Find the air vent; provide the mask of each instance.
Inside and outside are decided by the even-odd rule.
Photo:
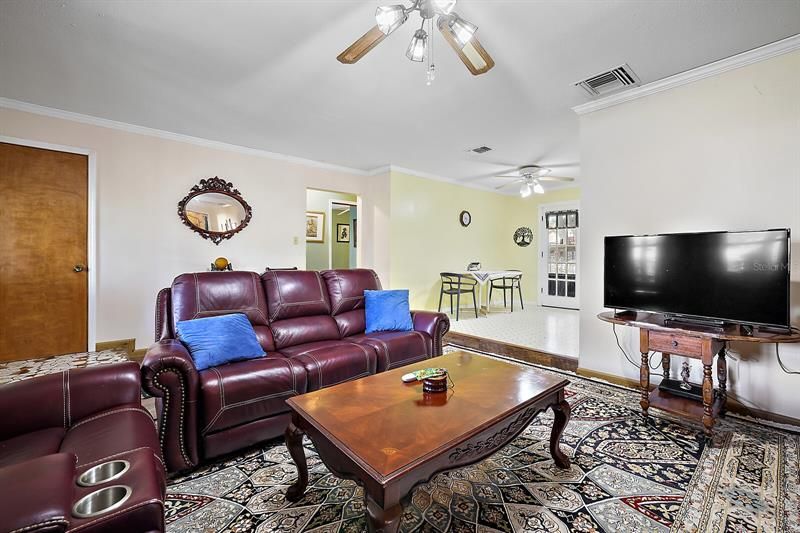
[[[476,148],[466,150],[469,152],[473,152],[478,154],[482,154],[488,152],[492,150],[492,148],[485,146],[481,146]]]
[[[574,84],[581,87],[592,96],[601,96],[629,87],[637,86],[641,83],[638,77],[626,63],[609,71],[598,74]]]

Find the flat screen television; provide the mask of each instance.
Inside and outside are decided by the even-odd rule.
[[[604,279],[604,304],[606,308],[636,311],[648,311],[689,318],[745,324],[788,328],[790,321],[789,306],[790,278],[790,229],[777,229],[764,231],[692,233],[631,236],[609,236],[605,238]]]

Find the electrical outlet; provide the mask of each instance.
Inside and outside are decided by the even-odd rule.
[[[299,243],[299,238],[298,236],[294,236],[293,239],[293,243],[294,245],[298,245]]]

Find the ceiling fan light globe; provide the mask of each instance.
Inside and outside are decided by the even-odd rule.
[[[521,187],[520,190],[520,195],[522,198],[526,198],[530,197],[533,191],[529,183],[525,182]]]
[[[385,35],[389,35],[403,24],[407,19],[407,15],[403,6],[401,5],[393,5],[389,6],[382,6],[377,8],[375,17],[378,27]]]
[[[546,192],[545,191],[543,187],[540,183],[536,182],[533,187],[533,192],[537,194],[543,194]]]
[[[421,62],[424,60],[425,56],[427,40],[427,33],[421,29],[417,29],[412,38],[406,53],[407,58],[416,62]]]
[[[451,13],[456,6],[457,0],[432,0],[433,5],[436,12],[440,14],[447,15]]]
[[[462,48],[466,46],[472,38],[478,28],[477,26],[460,17],[456,14],[451,14],[452,19],[449,24],[455,38]]]

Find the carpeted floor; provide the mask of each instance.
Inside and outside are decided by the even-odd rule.
[[[800,435],[728,416],[717,425],[713,446],[704,445],[700,429],[652,408],[655,417],[646,425],[639,414],[638,392],[569,375],[571,382],[567,389],[573,415],[562,440],[562,447],[574,460],[570,471],[556,469],[546,449],[553,416],[549,412],[536,419],[519,438],[501,452],[477,465],[436,476],[431,482],[416,488],[402,518],[401,532],[468,531],[477,533],[506,532],[625,532],[629,531],[720,532],[800,532]],[[363,493],[353,482],[335,479],[319,460],[309,441],[306,445],[310,472],[310,487],[304,499],[292,505],[284,499],[284,492],[297,473],[282,441],[277,440],[201,468],[190,475],[170,481],[166,505],[168,532],[360,532],[365,530]],[[72,368],[127,360],[123,353],[109,351],[0,364],[0,384]]]
[[[799,435],[729,417],[718,425],[713,446],[705,446],[699,427],[687,425],[659,411],[648,425],[640,418],[637,392],[569,375],[568,399],[573,413],[561,445],[574,462],[569,472],[556,468],[546,450],[553,414],[541,414],[515,442],[494,456],[474,466],[442,474],[416,488],[402,518],[400,531],[539,532],[716,531],[800,532],[800,467],[798,463]],[[279,440],[201,468],[188,476],[173,480],[168,489],[167,514],[168,532],[360,532],[366,530],[362,490],[351,481],[338,480],[328,472],[307,440],[306,447],[310,471],[309,489],[302,500],[290,505],[283,493],[297,475],[283,443]]]

